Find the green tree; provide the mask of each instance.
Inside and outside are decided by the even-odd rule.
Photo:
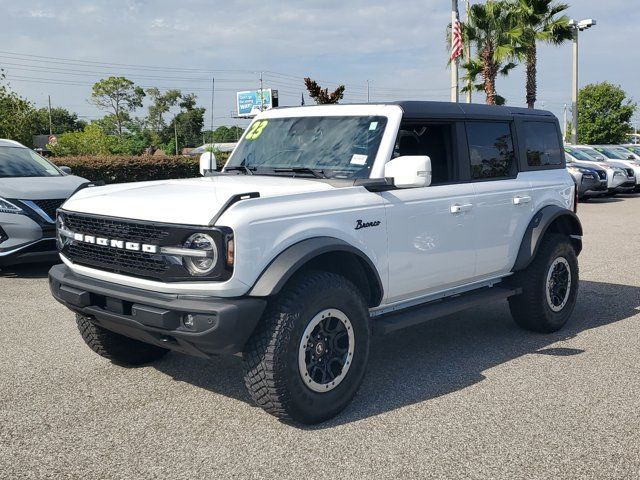
[[[115,124],[118,136],[122,136],[124,123],[130,120],[130,113],[141,107],[145,92],[141,87],[137,86],[130,80],[124,77],[115,77],[111,76],[96,83],[92,86],[91,102],[97,107],[113,115],[113,120]]]
[[[55,145],[49,144],[48,146],[54,156],[81,155],[106,155],[111,154],[117,141],[116,137],[107,135],[98,124],[93,123],[86,126],[84,130],[79,132],[69,132],[58,136],[58,140]]]
[[[4,72],[0,69],[0,138],[6,138],[16,140],[23,144],[28,146],[32,145],[33,125],[36,112],[33,104],[16,93],[11,90],[5,80]]]
[[[202,141],[202,130],[204,123],[205,108],[197,107],[196,102],[197,97],[193,94],[183,95],[179,104],[181,111],[174,117],[175,127],[177,129],[178,143],[179,147],[192,147],[200,145]],[[175,142],[174,127],[173,122],[165,129],[165,137],[169,137],[171,142]],[[175,144],[173,146],[175,154]]]
[[[180,90],[174,89],[167,90],[163,94],[157,87],[150,87],[146,92],[152,100],[152,104],[148,107],[147,123],[149,127],[154,134],[154,142],[160,144],[168,139],[161,138],[162,132],[165,128],[166,124],[163,116],[170,111],[171,107],[175,106],[182,96]]]
[[[230,143],[237,142],[242,135],[245,130],[238,126],[233,126],[229,127],[225,126],[220,126],[213,131],[213,135],[210,130],[203,131],[203,135],[206,140],[206,143],[212,142],[215,143]]]
[[[561,3],[556,3],[552,0],[517,0],[514,6],[518,22],[522,29],[522,34],[519,38],[519,42],[523,49],[522,55],[526,63],[526,102],[529,108],[534,108],[537,97],[537,42],[543,42],[555,45],[559,45],[572,38],[573,32],[569,24],[569,17],[561,14],[569,8],[569,4]]]
[[[82,131],[87,124],[87,122],[78,119],[78,115],[64,108],[58,107],[51,109],[51,116],[52,130],[54,134],[60,134],[75,131]],[[43,107],[35,111],[33,130],[33,135],[42,135],[49,134],[49,113],[48,108]]]
[[[336,104],[344,97],[345,85],[340,85],[332,92],[330,94],[327,88],[323,89],[318,83],[307,77],[304,80],[305,87],[307,88],[310,97],[315,100],[316,104]]]
[[[483,69],[483,63],[481,58],[476,57],[468,60],[461,65],[466,72],[463,78],[465,86],[460,90],[464,93],[470,91],[476,91],[481,92],[485,91],[485,87],[484,82],[478,82],[478,78],[481,77]],[[506,63],[498,63],[496,67],[498,71],[498,74],[505,77],[518,65],[512,62]],[[495,99],[495,105],[504,105],[507,100],[496,92]]]
[[[630,122],[636,110],[637,106],[632,100],[628,99],[624,90],[620,87],[606,82],[586,86],[580,90],[578,100],[578,143],[593,144],[612,144],[623,143],[627,134],[632,128]]]
[[[498,103],[498,96],[496,92],[496,79],[499,74],[507,74],[515,65],[511,60],[518,58],[522,53],[521,47],[519,47],[518,42],[523,32],[511,3],[506,1],[493,1],[489,0],[484,4],[475,4],[471,6],[468,21],[462,27],[464,36],[467,42],[475,45],[478,56],[475,63],[481,66],[479,74],[482,79],[483,91],[485,92],[487,104],[494,105]]]

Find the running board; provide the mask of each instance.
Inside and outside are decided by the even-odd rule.
[[[372,323],[373,335],[383,335],[397,330],[416,325],[438,318],[491,302],[505,299],[511,296],[521,294],[522,288],[508,288],[495,286],[480,289],[424,304],[381,316],[374,319]]]

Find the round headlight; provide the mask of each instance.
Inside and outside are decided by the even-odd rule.
[[[185,266],[190,273],[195,276],[203,276],[212,272],[216,266],[217,260],[217,248],[213,239],[210,235],[202,233],[197,233],[190,236],[184,244],[184,249],[189,249],[194,251],[192,256],[187,255],[183,256],[183,261]]]

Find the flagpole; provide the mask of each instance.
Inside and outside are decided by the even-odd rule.
[[[456,58],[451,60],[451,102],[457,103],[459,100],[459,89],[458,70],[459,60],[457,56]],[[451,15],[452,21],[451,20],[452,32],[452,45],[453,43],[453,29],[455,24],[458,19],[458,0],[452,0],[452,11]]]

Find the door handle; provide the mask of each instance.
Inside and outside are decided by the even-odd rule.
[[[456,214],[469,211],[473,208],[473,204],[455,204],[450,206],[450,211],[452,214]]]
[[[531,197],[529,196],[522,196],[518,195],[514,197],[513,198],[513,203],[514,205],[518,205],[523,204],[530,203],[531,199]]]

